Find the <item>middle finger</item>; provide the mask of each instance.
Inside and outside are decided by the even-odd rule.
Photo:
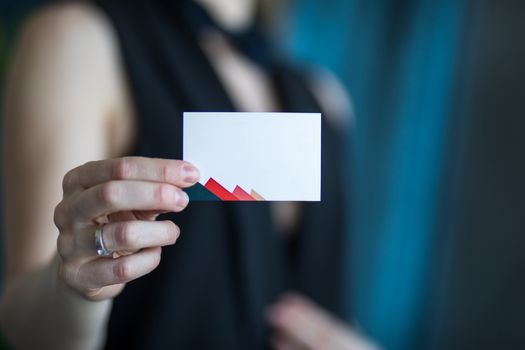
[[[188,203],[189,199],[186,193],[175,186],[163,183],[158,183],[138,181],[113,181],[92,187],[75,195],[70,197],[61,204],[67,217],[74,218],[78,222],[91,223],[97,218],[101,216],[123,211],[180,211],[184,209]]]

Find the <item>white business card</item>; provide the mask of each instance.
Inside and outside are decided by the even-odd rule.
[[[284,201],[321,201],[321,113],[258,113],[236,112],[185,112],[183,118],[183,159],[192,163],[200,170],[201,178],[197,185],[187,190],[191,200],[224,200],[228,201],[251,200]]]

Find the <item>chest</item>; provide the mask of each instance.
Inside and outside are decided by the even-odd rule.
[[[278,100],[270,80],[264,70],[243,56],[236,52],[220,34],[214,31],[207,31],[201,36],[200,44],[233,103],[239,111],[254,112],[270,112],[279,110]],[[300,214],[300,208],[298,204],[293,202],[275,202],[270,205],[273,220],[278,231],[286,235],[296,231]]]

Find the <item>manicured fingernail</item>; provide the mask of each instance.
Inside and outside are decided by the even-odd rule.
[[[179,192],[178,190],[178,197],[176,201],[177,206],[180,207],[186,207],[189,202],[189,198],[185,191],[180,190]]]
[[[183,166],[183,178],[184,182],[189,183],[194,183],[198,181],[200,177],[200,173],[198,169],[192,165],[188,163]]]

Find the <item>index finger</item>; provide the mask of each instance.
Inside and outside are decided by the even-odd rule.
[[[120,158],[110,159],[89,162],[68,172],[64,178],[63,187],[64,192],[69,192],[79,188],[86,189],[105,182],[117,180],[132,180],[158,182],[167,183],[182,188],[191,186],[198,181],[200,175],[198,170],[195,166],[188,162],[180,160],[140,157],[124,157]]]

